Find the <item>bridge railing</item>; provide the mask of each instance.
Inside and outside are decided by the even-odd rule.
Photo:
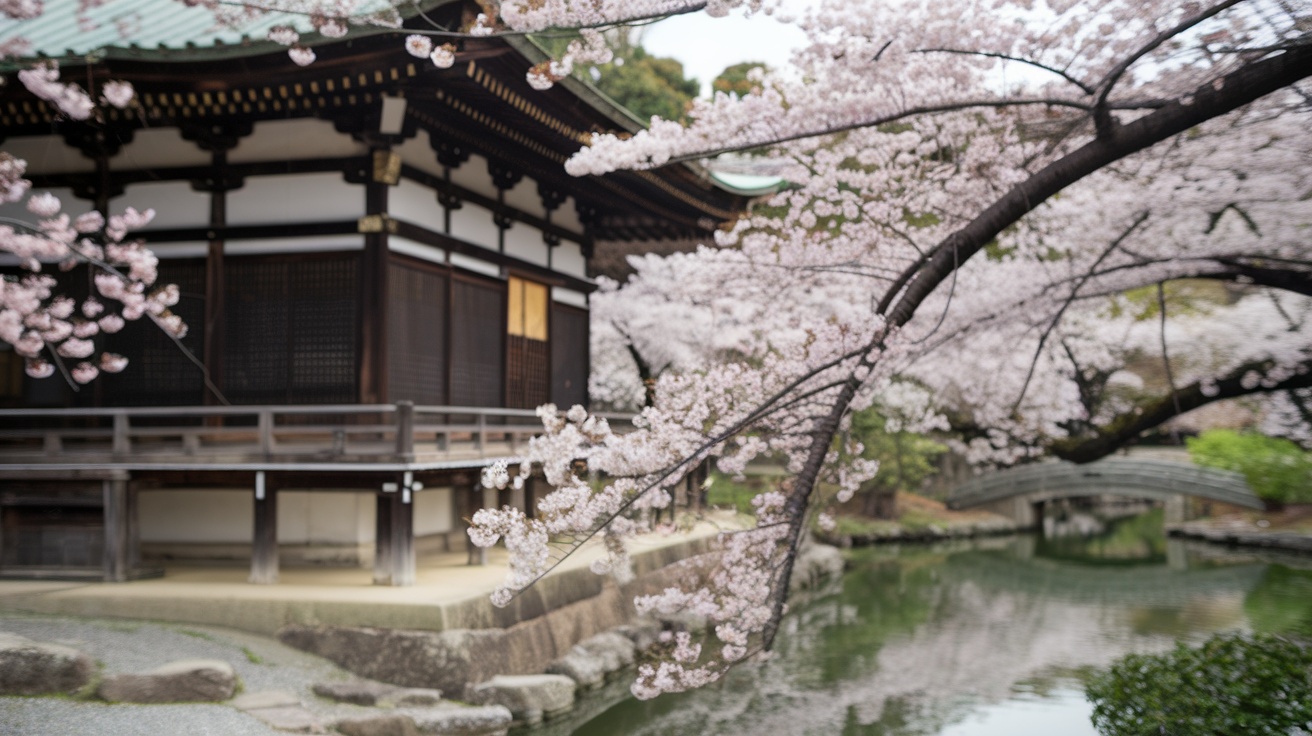
[[[1263,502],[1251,491],[1241,473],[1166,461],[1125,458],[1108,458],[1084,465],[1058,461],[1043,462],[984,475],[966,483],[949,493],[948,504],[951,508],[967,508],[1016,496],[1044,495],[1061,496],[1112,494],[1132,495],[1136,493],[1157,497],[1175,494],[1198,496],[1249,508],[1263,508]]]

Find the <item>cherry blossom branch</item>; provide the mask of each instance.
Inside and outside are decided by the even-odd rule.
[[[1151,212],[1145,211],[1139,214],[1103,251],[1076,283],[1040,336],[1032,359],[1018,395],[1012,407],[1013,414],[1018,410],[1033,377],[1036,366],[1045,345],[1053,330],[1060,321],[1082,288],[1093,276],[1100,264],[1149,218]]]
[[[1162,32],[1130,54],[1114,67],[1097,85],[1099,91],[1093,106],[1100,137],[1108,134],[1107,126],[1103,121],[1105,116],[1099,113],[1106,110],[1106,101],[1114,86],[1133,64],[1146,55],[1181,33],[1244,1],[1245,0],[1222,0],[1224,1],[1180,22],[1175,26]]]
[[[1004,53],[942,47],[943,48],[934,48],[916,49],[911,53],[943,53],[976,56],[1012,61],[1031,66],[1051,73],[1074,85],[1089,95],[1094,95],[1097,90],[1069,74],[1065,71],[1037,61]]]

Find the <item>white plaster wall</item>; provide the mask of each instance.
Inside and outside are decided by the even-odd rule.
[[[229,225],[246,225],[295,222],[335,221],[357,219],[365,214],[365,187],[345,182],[341,174],[333,172],[247,178],[243,187],[228,193],[227,213]]]
[[[210,194],[203,192],[194,191],[186,181],[164,181],[135,184],[127,188],[124,194],[110,200],[109,211],[111,215],[122,211],[130,206],[140,211],[154,208],[156,215],[146,228],[153,229],[180,227],[204,227],[209,225]]]
[[[426,131],[420,130],[417,135],[404,141],[401,145],[393,149],[401,158],[403,163],[407,164],[438,177],[443,177],[443,167],[437,160],[437,156],[430,144],[430,136]]]
[[[19,137],[4,141],[4,150],[14,156],[26,160],[28,173],[61,173],[95,171],[95,164],[91,159],[86,157],[78,150],[67,145],[60,136]]]
[[[501,273],[500,269],[497,265],[473,258],[457,253],[450,253],[450,265],[496,278],[501,278]]]
[[[110,170],[140,169],[198,165],[209,165],[212,161],[212,153],[203,150],[195,143],[184,139],[177,128],[149,128],[136,131],[132,142],[124,146],[117,155],[110,160]]]
[[[388,247],[390,251],[403,254],[423,260],[441,264],[445,263],[447,254],[445,250],[437,248],[405,238],[393,235],[388,238]]]
[[[585,309],[588,309],[588,300],[585,294],[568,289],[557,287],[552,287],[552,294],[553,301]]]
[[[476,154],[472,154],[467,162],[451,170],[451,178],[452,182],[478,193],[494,199],[497,197],[497,190],[488,171],[487,159]]]
[[[555,248],[552,254],[552,270],[581,278],[587,278],[587,265],[580,244],[568,241],[564,241]]]
[[[505,254],[542,266],[546,266],[548,258],[548,245],[543,241],[541,231],[523,223],[516,223],[505,232]]]
[[[568,197],[562,204],[562,205],[552,212],[551,219],[552,223],[580,235],[584,234],[584,228],[578,217],[576,209],[576,203],[573,197]]]
[[[546,212],[537,190],[537,181],[524,176],[512,189],[505,192],[505,203],[522,211],[544,219]]]
[[[230,543],[250,543],[253,535],[253,488],[228,490],[142,491],[138,497],[138,516],[141,542]]]
[[[375,510],[373,493],[280,491],[278,495],[278,539],[280,544],[356,544],[373,541],[374,516]],[[367,529],[367,536],[361,532]]]
[[[75,217],[90,211],[92,207],[92,202],[76,198],[70,189],[64,188],[41,189],[33,192],[47,191],[60,199],[62,207],[61,211]],[[26,206],[27,198],[19,202],[0,204],[0,217],[28,223],[35,225],[38,218],[27,210]]]
[[[439,488],[422,490],[413,496],[414,535],[419,536],[448,532],[454,529],[452,494],[452,488]]]
[[[388,210],[390,215],[397,219],[408,221],[438,232],[443,231],[443,208],[437,203],[435,191],[407,179],[401,179],[398,184],[390,189],[388,197]]]
[[[331,122],[321,120],[300,118],[302,119],[269,121],[256,123],[253,134],[241,139],[236,147],[228,155],[229,162],[240,163],[355,156],[367,155],[367,147],[357,142],[348,135],[336,132]]]
[[[451,235],[467,242],[496,251],[498,244],[498,230],[492,219],[492,211],[466,201],[461,208],[452,211],[451,224]]]

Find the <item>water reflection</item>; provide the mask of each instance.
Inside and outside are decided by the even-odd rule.
[[[625,698],[618,688],[585,701],[583,710],[534,736],[611,734],[694,735],[835,734],[870,736],[976,736],[1033,734],[1093,734],[1082,693],[1081,676],[1127,652],[1167,649],[1177,637],[1199,638],[1234,627],[1276,631],[1303,628],[1312,633],[1312,572],[1210,550],[1206,560],[1178,541],[1161,538],[1160,518],[1155,519],[1157,540],[1143,538],[1153,518],[1110,521],[1096,534],[996,539],[938,547],[873,548],[852,553],[849,570],[831,594],[798,608],[786,621],[773,660],[741,667],[715,688],[643,702]]]

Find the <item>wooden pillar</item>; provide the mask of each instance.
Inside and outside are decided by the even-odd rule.
[[[1045,502],[1039,501],[1031,504],[1034,527],[1040,536],[1043,536],[1045,529]]]
[[[390,494],[392,500],[390,553],[391,575],[391,586],[409,586],[415,583],[415,561],[412,491],[408,488],[403,488],[400,493]]]
[[[376,497],[375,550],[373,581],[374,585],[392,585],[391,541],[393,529],[392,502],[395,493],[377,493]]]
[[[273,584],[278,582],[279,570],[277,531],[277,498],[276,489],[266,488],[264,472],[260,471],[256,475],[251,566],[249,582],[257,584]]]
[[[130,544],[131,536],[129,520],[128,481],[123,477],[103,481],[103,507],[104,529],[103,558],[104,581],[109,582],[123,582],[127,580],[130,561]]]

